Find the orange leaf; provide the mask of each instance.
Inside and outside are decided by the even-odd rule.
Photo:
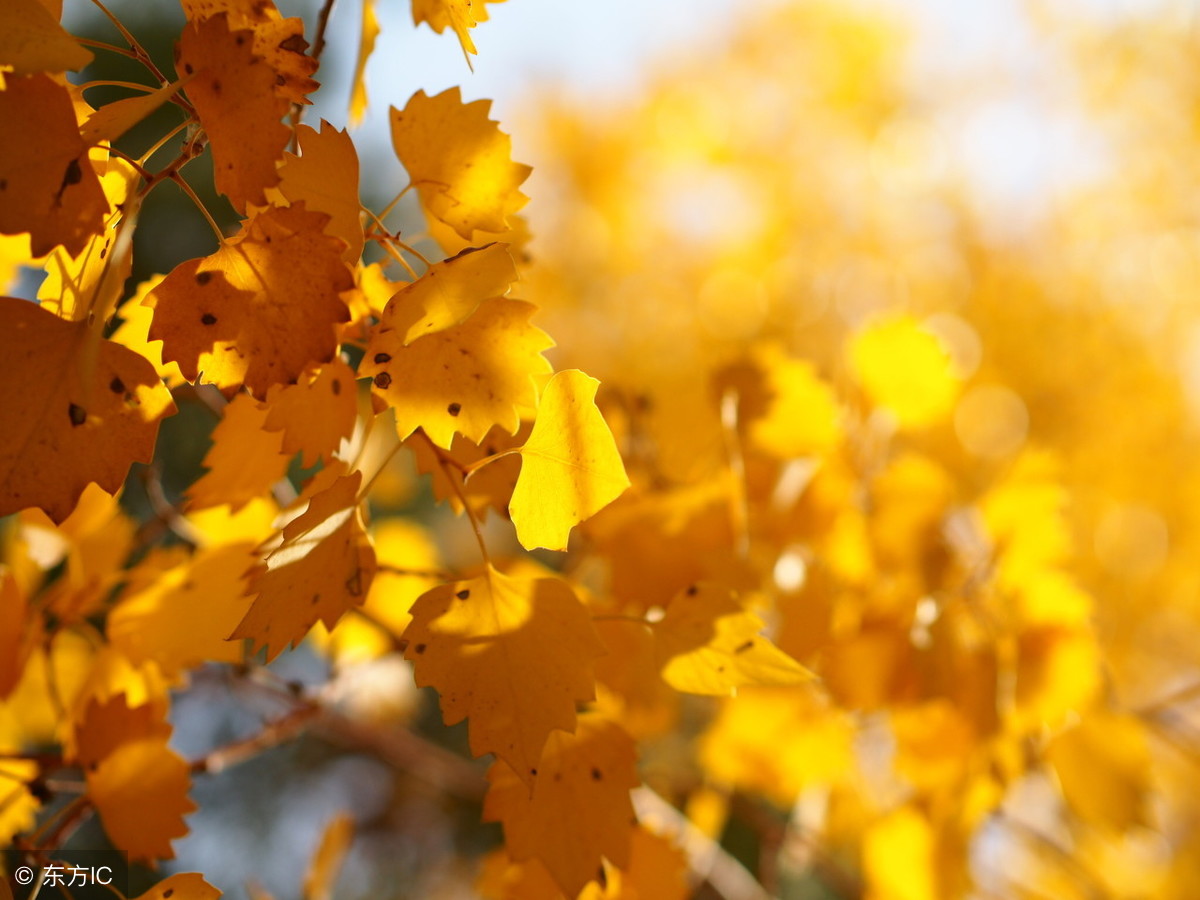
[[[0,412],[0,517],[34,505],[43,509],[57,523],[67,518],[88,482],[95,482],[110,494],[120,489],[132,461],[150,462],[160,420],[176,411],[173,403],[150,363],[132,351],[91,335],[86,322],[68,323],[26,301],[0,297],[0,352],[7,363],[0,371],[0,396],[7,398]]]
[[[219,900],[223,893],[204,880],[203,876],[197,873],[177,873],[162,881],[134,900]]]
[[[322,119],[320,132],[304,124],[297,126],[297,137],[302,155],[286,154],[279,169],[280,179],[278,189],[290,203],[305,202],[305,208],[331,216],[326,231],[347,243],[341,255],[347,264],[353,266],[359,261],[364,245],[364,232],[360,218],[359,183],[359,159],[353,143],[346,131],[337,129]]]
[[[289,644],[298,644],[318,619],[331,629],[347,610],[364,602],[376,570],[376,560],[361,518],[357,495],[361,480],[361,472],[339,477],[332,486],[314,496],[305,512],[282,529],[282,542],[251,575],[251,587],[257,595],[246,615],[233,633],[232,638],[248,638],[267,649],[268,660],[273,658]]]
[[[276,91],[277,73],[253,50],[254,32],[234,28],[223,14],[184,27],[178,48],[176,66],[180,76],[195,76],[187,85],[187,93],[211,142],[216,186],[240,213],[245,211],[247,203],[266,204],[264,189],[278,184],[277,166],[291,134],[281,120],[289,108],[289,100]]]
[[[61,243],[72,256],[79,254],[90,237],[101,230],[108,207],[97,176],[87,157],[87,148],[78,131],[73,104],[66,88],[47,75],[37,74],[20,77],[6,76],[6,88],[0,92],[0,122],[7,123],[0,131],[0,234],[30,233],[31,256],[40,258]],[[37,123],[37,128],[16,127],[16,123]]]
[[[12,73],[18,76],[43,72],[58,72],[81,69],[92,61],[93,55],[79,44],[65,31],[53,15],[37,0],[6,0],[0,7],[0,65],[13,66]]]
[[[512,766],[522,780],[532,783],[547,736],[557,729],[573,731],[576,723],[575,703],[594,698],[593,660],[603,652],[586,610],[566,583],[553,578],[533,579],[510,577],[489,566],[482,577],[438,586],[418,599],[411,609],[412,621],[403,633],[408,645],[404,656],[413,662],[417,686],[435,686],[440,694],[443,719],[450,726],[470,717],[469,742],[474,756],[492,752]]]
[[[282,435],[265,431],[268,410],[247,394],[239,394],[225,407],[223,418],[213,431],[213,444],[203,461],[207,472],[188,489],[189,508],[201,509],[221,505],[229,505],[233,513],[265,493],[286,474],[290,458],[282,453]]]
[[[351,435],[357,416],[356,375],[339,357],[315,371],[304,374],[297,383],[271,390],[264,429],[268,431],[283,431],[282,448],[289,458],[299,452],[303,453],[302,464],[305,468],[313,467],[319,458],[328,458],[337,450],[341,440]]]
[[[483,820],[502,822],[509,855],[519,863],[536,857],[568,896],[574,897],[595,877],[605,857],[620,868],[628,867],[635,819],[629,792],[641,782],[636,769],[637,754],[634,742],[619,726],[593,713],[580,717],[576,734],[556,732],[550,736],[538,766],[532,789],[503,761],[496,761],[487,773],[491,786],[484,803]]]
[[[341,258],[342,242],[323,233],[328,216],[306,210],[302,204],[284,208],[270,208],[244,223],[242,231],[209,257],[187,261],[171,272],[146,300],[156,310],[148,338],[163,341],[163,359],[177,361],[187,380],[213,383],[230,396],[244,383],[256,397],[264,397],[271,385],[295,382],[311,363],[332,360],[337,347],[336,324],[347,320],[350,312],[339,294],[354,288],[352,274]]]

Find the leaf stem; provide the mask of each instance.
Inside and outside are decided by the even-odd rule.
[[[225,241],[225,236],[207,209],[190,186],[182,177],[177,170],[173,170],[167,175],[167,179],[173,181],[192,201],[207,221],[217,239],[219,245],[223,245]]]
[[[489,455],[464,466],[460,466],[464,476],[464,482],[468,480],[473,473],[502,458],[515,454],[519,454],[522,448],[511,448]]]
[[[413,183],[410,181],[379,214],[379,219],[385,219],[391,212],[408,191],[412,189]]]
[[[420,435],[435,455],[439,465],[447,476],[447,480],[458,497],[461,504],[474,533],[484,563],[490,568],[491,562],[479,523],[459,483],[446,467],[451,464],[461,469],[458,463],[428,437],[423,430],[419,430],[415,433]]]
[[[152,93],[157,89],[148,85],[133,82],[114,80],[96,80],[84,83],[79,86],[82,91],[86,91],[96,87],[104,86],[125,88],[145,93]]]

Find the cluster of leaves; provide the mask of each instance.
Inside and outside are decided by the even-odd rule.
[[[636,742],[622,716],[596,702],[597,682],[722,696],[745,684],[797,685],[810,675],[763,636],[752,606],[721,579],[680,583],[656,615],[520,554],[495,555],[479,526],[493,511],[510,520],[522,548],[567,551],[571,532],[630,486],[616,442],[595,403],[598,382],[575,368],[553,373],[534,304],[509,296],[520,277],[524,167],[482,101],[464,103],[458,90],[416,95],[389,116],[393,146],[413,191],[446,258],[429,261],[384,223],[397,201],[376,212],[360,204],[358,153],[347,131],[299,124],[317,72],[322,32],[309,53],[303,23],[262,0],[184,0],[173,75],[164,74],[118,19],[109,15],[127,47],[73,38],[53,0],[13,0],[0,9],[0,119],[0,226],[6,275],[20,265],[45,270],[37,301],[0,298],[0,341],[7,363],[0,380],[0,514],[5,517],[0,574],[0,840],[36,870],[60,861],[65,839],[93,812],[113,845],[137,863],[172,858],[172,840],[187,833],[192,779],[295,735],[316,712],[305,702],[249,740],[189,762],[170,745],[172,691],[186,691],[197,667],[223,663],[244,680],[270,680],[266,664],[316,630],[332,658],[397,652],[410,661],[416,685],[436,687],[446,724],[468,721],[471,753],[493,755],[483,817],[503,824],[505,847],[487,868],[487,891],[513,895],[683,896],[686,859],[668,838],[638,823],[630,792],[639,786]],[[214,227],[218,249],[126,290],[140,208],[150,193],[170,181],[212,221],[185,174],[205,167],[242,221],[232,235]],[[409,454],[478,538],[479,564],[448,571],[416,526],[371,516],[372,490],[399,453]],[[151,464],[159,427],[185,401],[206,403],[219,414],[202,474],[176,504],[146,475],[154,515],[134,522],[118,498],[133,463]],[[135,57],[156,84],[121,84],[134,95],[93,108],[86,97],[101,82],[74,84],[64,76],[92,59],[89,49]],[[413,0],[413,20],[455,32],[467,54],[476,10],[465,0]],[[178,121],[137,159],[113,145],[130,128],[170,104]],[[199,876],[174,875],[146,895],[207,898],[218,894]],[[370,3],[364,4],[360,77],[377,32]],[[345,824],[327,834],[329,859],[345,852]],[[334,863],[315,861],[318,897]],[[382,248],[384,262],[365,263],[367,247]],[[82,772],[74,786],[56,776],[62,769]]]
[[[609,701],[638,722],[650,785],[714,837],[754,834],[759,877],[772,889],[807,897],[814,877],[842,897],[1192,897],[1197,866],[1196,488],[1200,483],[1194,410],[1177,373],[1194,373],[1194,221],[1196,121],[1177,112],[1197,102],[1186,59],[1196,35],[1182,25],[1148,22],[1115,34],[1047,18],[1044,39],[1079,75],[1114,165],[1021,233],[999,229],[954,173],[940,128],[957,104],[981,105],[978,82],[911,86],[903,32],[882,18],[821,4],[792,4],[747,25],[721,57],[676,66],[639,100],[605,112],[563,104],[547,117],[545,139],[558,201],[529,287],[570,359],[603,378],[608,415],[634,487],[586,526],[605,559],[613,603],[639,616],[691,581],[722,582],[769,611],[777,645],[821,677],[793,688],[747,689],[698,726],[642,682],[602,680]],[[605,626],[603,640],[635,659],[635,637]],[[696,738],[684,753],[668,735],[683,727]],[[670,334],[670,358],[654,350]]]

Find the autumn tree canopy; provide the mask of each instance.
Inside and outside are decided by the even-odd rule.
[[[362,0],[354,82],[339,122],[305,115],[323,79],[331,2],[308,23],[259,0],[186,0],[168,67],[112,12],[106,38],[67,32],[56,0],[5,0],[0,18],[0,288],[0,561],[0,861],[17,897],[480,896],[495,900],[823,897],[910,900],[968,897],[1193,897],[1200,870],[1197,691],[1200,440],[1193,281],[1199,269],[1195,32],[1169,16],[1100,25],[1046,8],[1030,18],[1106,162],[1008,230],[945,159],[947,109],[970,98],[971,85],[920,86],[907,73],[908,32],[880,11],[796,1],[748,15],[718,54],[667,68],[638,99],[604,106],[544,95],[531,121],[549,191],[534,222],[525,217],[532,167],[513,158],[511,137],[469,86],[399,98],[364,80],[367,59],[397,35],[379,32],[373,0]],[[302,796],[313,759],[368,760],[383,800],[329,803],[321,822],[275,817],[257,830],[284,836],[293,882],[228,875],[236,846],[206,814],[243,770],[272,776],[267,793]],[[389,106],[390,148],[408,178],[366,201],[358,123],[369,103]],[[412,0],[412,18],[470,61],[485,2]],[[179,194],[211,228],[209,249],[178,253],[142,216],[165,193]],[[190,872],[178,848],[209,835],[227,858]],[[151,278],[136,277],[146,246],[177,257]],[[136,66],[137,80],[88,77],[112,58]],[[90,870],[76,888],[52,874]],[[97,887],[98,863],[119,878]]]

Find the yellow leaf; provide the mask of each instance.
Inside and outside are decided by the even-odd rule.
[[[11,235],[29,231],[31,256],[42,257],[60,243],[71,256],[79,254],[91,237],[102,229],[107,204],[97,176],[88,159],[87,148],[78,131],[73,105],[68,89],[43,73],[19,77],[7,75],[5,89],[0,92],[0,121],[7,123],[36,122],[37,128],[29,130],[8,125],[0,130],[0,232]]]
[[[177,363],[173,362],[164,363],[162,356],[162,341],[149,341],[149,330],[152,324],[153,310],[142,302],[161,282],[163,276],[153,276],[138,285],[133,295],[119,309],[122,322],[112,334],[110,340],[130,349],[149,360],[169,389],[182,385],[185,381]]]
[[[187,835],[188,829],[183,818],[197,807],[186,797],[190,786],[189,765],[168,747],[166,737],[135,739],[123,743],[86,773],[88,789],[109,838],[116,847],[134,860],[147,861],[174,858],[170,840]]]
[[[397,332],[404,346],[425,335],[457,325],[470,317],[484,300],[505,295],[518,277],[506,244],[493,243],[481,248],[470,248],[447,260],[433,265],[417,280],[404,286],[392,296],[383,312],[379,332]]]
[[[481,100],[464,105],[457,86],[431,98],[419,90],[402,111],[391,108],[391,131],[394,149],[429,213],[454,228],[461,237],[470,240],[474,231],[503,232],[508,226],[508,216],[518,211],[529,199],[518,190],[531,171],[531,167],[511,162],[511,141],[488,116],[491,101]]]
[[[306,468],[313,466],[321,458],[328,460],[337,449],[342,439],[350,437],[357,417],[357,387],[355,373],[338,357],[314,372],[310,370],[302,375],[297,383],[272,389],[268,396],[267,413],[263,429],[267,431],[282,431],[282,447],[287,458],[302,452],[302,465]]]
[[[891,411],[901,427],[918,429],[932,425],[950,414],[960,386],[950,357],[936,336],[910,316],[896,316],[876,320],[868,325],[853,338],[848,347],[850,369],[870,401]]]
[[[217,900],[222,896],[222,892],[206,882],[201,874],[195,873],[177,873],[160,882],[134,900]]]
[[[456,34],[465,53],[476,54],[477,50],[468,31],[479,22],[488,20],[485,2],[504,2],[502,0],[433,0],[412,0],[412,12],[414,24],[428,23],[437,34],[443,33],[446,27],[450,27]]]
[[[580,716],[576,734],[554,732],[547,742],[531,786],[503,761],[494,762],[487,775],[492,785],[484,801],[483,820],[502,822],[509,855],[518,863],[535,858],[545,866],[564,893],[573,898],[597,875],[604,858],[623,869],[629,866],[635,819],[629,792],[641,782],[636,769],[636,750],[633,740],[616,724],[592,713]]]
[[[1122,832],[1136,825],[1146,824],[1153,768],[1146,728],[1136,717],[1097,711],[1084,717],[1078,724],[1059,735],[1046,748],[1045,757],[1057,775],[1065,800],[1075,815],[1087,823]]]
[[[352,80],[352,91],[349,110],[349,117],[352,125],[358,125],[362,120],[368,104],[365,76],[366,67],[375,46],[376,40],[380,32],[377,15],[375,11],[375,0],[363,0],[361,7],[361,14],[359,43],[354,74]]]
[[[150,462],[160,420],[176,411],[173,401],[147,360],[113,342],[96,338],[86,322],[68,323],[26,301],[0,297],[0,351],[6,363],[0,373],[0,396],[7,398],[0,412],[0,517],[33,505],[42,508],[56,523],[65,520],[89,482],[94,482],[111,494],[119,489],[133,461]]]
[[[108,616],[106,632],[112,644],[136,664],[149,660],[155,662],[168,680],[176,681],[184,671],[207,661],[236,663],[242,660],[242,646],[226,639],[244,616],[250,601],[244,594],[243,574],[256,562],[251,544],[231,544],[198,551],[192,559],[159,572],[143,589],[128,592],[121,596]]]
[[[132,269],[130,218],[118,213],[109,216],[100,232],[90,238],[80,253],[73,257],[60,246],[50,253],[43,264],[47,275],[38,290],[38,298],[42,307],[62,318],[74,321],[90,316],[106,317],[124,292],[124,284]],[[122,210],[139,178],[136,170],[124,160],[114,159],[109,161],[107,170],[99,179],[111,210]]]
[[[81,136],[89,146],[114,141],[165,103],[186,83],[181,79],[153,91],[113,102],[105,105],[90,115],[80,129]]]
[[[306,511],[283,528],[282,542],[251,575],[251,589],[256,595],[250,608],[231,638],[249,638],[266,649],[271,660],[289,644],[298,644],[318,619],[331,628],[348,609],[364,602],[376,570],[376,561],[362,521],[357,493],[361,483],[361,472],[338,477],[331,487],[313,496]]]
[[[283,434],[266,430],[268,409],[246,394],[238,394],[224,409],[222,419],[212,433],[213,444],[202,462],[207,472],[188,489],[189,508],[199,509],[226,504],[235,512],[251,501],[268,492],[274,484],[285,476],[290,457],[282,453]]]
[[[758,633],[764,625],[757,616],[743,608],[732,591],[716,584],[702,583],[689,588],[676,596],[667,607],[664,617],[652,626],[656,640],[656,652],[664,680],[678,691],[717,696],[734,695],[739,687],[750,685],[783,686],[799,684],[814,676]]]
[[[20,680],[25,666],[34,648],[40,644],[42,635],[42,615],[31,610],[28,598],[13,574],[6,566],[0,565],[0,701],[10,695]]]
[[[539,547],[555,550],[566,550],[570,529],[616,499],[630,484],[611,432],[593,401],[599,382],[576,369],[556,373],[544,391],[530,438],[520,450],[523,465],[508,508],[520,542],[527,550]]]
[[[364,246],[364,234],[360,217],[359,188],[359,159],[353,143],[346,131],[336,129],[323,119],[320,132],[304,124],[299,125],[296,132],[301,155],[286,154],[279,168],[280,181],[277,189],[292,203],[304,202],[307,209],[326,214],[330,217],[326,232],[344,241],[346,246],[342,251],[342,259],[351,267],[358,262]]]
[[[54,16],[37,0],[6,0],[0,7],[0,68],[11,66],[13,74],[20,75],[81,69],[92,61],[93,54],[80,45],[62,27]]]
[[[531,412],[537,405],[537,377],[550,372],[550,363],[540,354],[554,344],[545,333],[527,322],[537,308],[522,301],[496,298],[483,302],[466,321],[403,345],[399,334],[381,329],[374,334],[360,366],[360,375],[373,378],[375,391],[394,408],[399,436],[403,439],[420,427],[437,446],[449,449],[457,432],[478,444],[494,425],[511,433],[519,429],[522,413]]]
[[[417,686],[434,686],[440,695],[443,718],[449,726],[469,717],[469,742],[474,756],[492,752],[512,766],[523,780],[531,784],[547,737],[557,729],[573,731],[576,723],[576,703],[594,699],[593,660],[603,652],[586,609],[565,582],[553,578],[531,579],[509,577],[489,566],[481,577],[439,586],[423,595],[411,608],[412,621],[403,634],[408,646],[404,656],[413,662]]]
[[[330,900],[339,873],[354,836],[354,818],[347,813],[341,813],[331,819],[311,860],[304,879],[303,894],[305,900]]]
[[[340,294],[354,288],[352,273],[341,258],[342,242],[323,233],[328,217],[299,205],[283,208],[270,208],[244,223],[242,231],[207,258],[190,260],[175,268],[146,298],[155,311],[149,339],[164,341],[163,357],[178,362],[187,380],[214,383],[229,397],[243,384],[257,397],[264,397],[272,385],[294,382],[310,364],[332,360],[337,346],[336,324],[349,320],[349,311]]]
[[[39,768],[37,762],[22,760],[0,760],[0,847],[8,847],[13,837],[32,828],[41,804],[27,786],[38,776]],[[3,896],[3,881],[0,875],[0,896]]]

